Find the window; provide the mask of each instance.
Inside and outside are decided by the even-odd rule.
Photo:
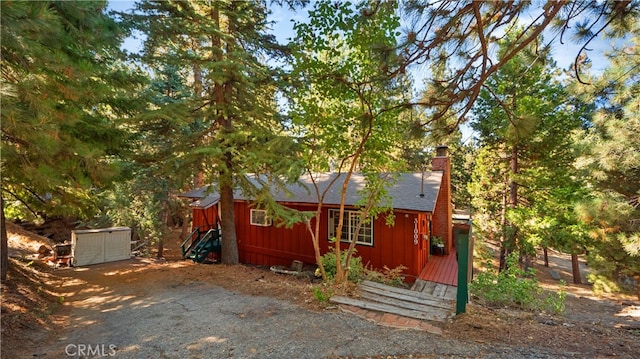
[[[356,243],[366,245],[373,246],[373,221],[370,221],[361,225],[359,232],[356,237],[355,232],[358,222],[360,219],[360,214],[356,211],[344,211],[344,222],[340,239],[345,242],[351,242],[355,237],[356,239]],[[338,226],[339,218],[339,210],[335,209],[329,209],[328,212],[329,216],[328,225],[329,226],[328,230],[329,238],[340,237],[335,233]]]
[[[272,222],[270,217],[268,216],[266,211],[264,210],[255,209],[251,209],[250,214],[250,221],[251,225],[262,226],[271,226]]]

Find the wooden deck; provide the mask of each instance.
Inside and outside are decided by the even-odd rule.
[[[453,286],[457,286],[458,274],[458,266],[456,258],[455,249],[454,251],[448,255],[441,256],[437,255],[431,255],[428,262],[419,275],[419,279],[426,281],[445,284]]]

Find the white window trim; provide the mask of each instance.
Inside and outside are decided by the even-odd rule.
[[[267,211],[266,210],[256,209],[251,209],[250,212],[250,224],[256,226],[261,226],[265,227],[273,225],[272,224],[272,219],[267,215]],[[257,221],[255,217],[254,218],[254,214],[259,214],[257,213],[261,214],[258,218],[264,219],[262,220],[264,221]]]
[[[355,211],[345,210],[344,213],[344,217],[343,232],[346,228],[346,232],[349,238],[345,239],[341,239],[341,241],[346,243],[350,243],[352,239],[353,233],[352,233],[355,227],[351,229],[352,219],[359,217],[359,212]],[[334,225],[339,217],[339,209],[328,209],[328,231],[329,239],[337,237],[336,232],[336,225]],[[361,226],[361,231],[369,228],[370,232],[370,242],[361,241],[357,240],[355,244],[369,246],[374,246],[374,230],[373,219],[368,223],[363,223]],[[335,217],[335,221],[331,220]]]

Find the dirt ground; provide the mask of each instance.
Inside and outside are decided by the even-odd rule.
[[[179,243],[177,232],[165,242],[165,259],[159,260],[150,258],[133,260],[125,266],[114,263],[101,265],[99,271],[88,268],[66,268],[54,269],[40,261],[30,257],[42,244],[51,245],[48,239],[27,231],[16,225],[7,223],[11,259],[9,280],[2,284],[2,358],[14,358],[43,356],[52,357],[33,348],[50,346],[67,334],[75,321],[78,310],[101,301],[120,300],[138,292],[152,293],[170,287],[187,285],[204,279],[206,283],[243,296],[271,298],[286,302],[312,313],[327,315],[337,310],[318,302],[314,297],[313,288],[319,284],[308,277],[295,277],[272,273],[268,269],[248,266],[202,265],[180,260]],[[487,348],[530,348],[543,351],[551,356],[602,357],[615,356],[629,358],[640,357],[640,302],[633,297],[621,295],[602,297],[594,296],[588,285],[569,285],[564,288],[567,292],[567,310],[565,316],[551,316],[546,314],[508,309],[492,309],[473,303],[467,306],[467,313],[457,316],[454,321],[446,325],[441,339],[452,347],[478,345],[479,351],[458,356],[485,356]],[[567,283],[571,283],[569,258],[558,253],[551,253],[551,267],[559,272]],[[547,291],[559,291],[558,281],[549,276],[549,269],[536,263],[539,281]],[[398,357],[426,358],[434,356],[433,352],[426,351]],[[525,352],[524,357],[539,357],[529,352]],[[408,338],[414,334],[399,332]],[[366,357],[378,357],[369,353]]]

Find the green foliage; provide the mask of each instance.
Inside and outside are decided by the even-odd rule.
[[[594,290],[605,292],[616,292],[623,288],[620,283],[629,278],[640,278],[640,255],[635,251],[639,242],[637,229],[634,227],[632,219],[637,218],[640,211],[632,206],[623,195],[608,191],[595,194],[589,199],[579,203],[576,207],[576,212],[587,228],[589,253],[587,260],[593,272],[589,279],[594,285]]]
[[[562,281],[560,283],[561,289],[557,293],[557,295],[550,295],[543,299],[543,307],[547,311],[553,313],[557,315],[563,315],[566,310],[566,290],[563,288],[566,286],[566,282]]]
[[[531,269],[525,272],[518,265],[519,252],[512,252],[507,259],[507,269],[497,273],[489,268],[485,271],[477,274],[470,286],[471,292],[489,305],[499,307],[507,306],[532,310],[544,310],[558,314],[564,313],[566,293],[563,290],[559,291],[555,297],[551,295],[544,297],[543,289],[539,286],[535,277],[535,271]]]
[[[329,299],[333,296],[333,289],[323,284],[313,287],[313,291],[315,299],[319,302],[322,303],[328,303]]]
[[[300,143],[300,155],[307,173],[340,172],[345,174],[340,180],[316,194],[319,199],[324,198],[326,192],[342,186],[355,171],[363,173],[366,179],[362,190],[358,192],[360,217],[366,220],[390,209],[390,200],[386,194],[386,187],[395,180],[393,173],[399,172],[404,168],[398,144],[403,143],[409,130],[410,116],[401,116],[407,107],[402,104],[411,81],[390,76],[388,70],[395,68],[401,59],[394,51],[400,23],[395,2],[382,2],[373,7],[366,1],[351,2],[314,2],[307,23],[295,23],[296,36],[290,45],[292,50],[291,64],[292,78],[296,79],[296,86],[289,94],[290,102],[291,132]],[[338,280],[344,280],[342,263],[336,266]],[[350,276],[354,274],[350,253],[344,259],[346,265],[351,267]],[[314,231],[314,249],[319,250],[319,233]],[[352,243],[347,252],[352,251],[356,243]],[[344,204],[346,193],[342,192]],[[317,210],[317,221],[321,213]]]
[[[352,256],[349,264],[348,271],[348,280],[352,282],[356,283],[363,279],[365,272],[364,267],[362,261],[360,257]],[[322,262],[329,280],[335,277],[337,268],[336,261],[336,256],[334,252],[329,252],[322,256]],[[347,255],[347,251],[341,251],[341,259],[343,263]]]
[[[64,215],[90,216],[95,213],[94,193],[106,189],[118,176],[122,160],[129,148],[129,134],[120,127],[120,119],[138,109],[137,94],[145,77],[132,66],[124,65],[124,54],[119,47],[125,33],[105,11],[105,2],[95,1],[68,2],[64,1],[14,2],[2,1],[2,94],[1,98],[2,146],[2,194],[9,197],[7,207],[13,207],[11,214],[21,216],[28,211],[34,216],[45,214],[49,216]]]
[[[588,115],[589,107],[569,95],[559,79],[560,73],[547,54],[532,53],[538,48],[527,48],[513,57],[488,80],[474,108],[476,116],[471,125],[480,135],[480,145],[470,190],[477,213],[475,223],[481,236],[499,241],[504,252],[517,250],[524,254],[533,255],[535,247],[541,245],[558,248],[573,253],[581,249],[587,239],[573,211],[574,203],[585,196],[584,182],[573,164],[576,158],[576,151],[573,145],[576,135]],[[501,41],[501,46],[508,46],[518,31],[514,31]]]
[[[606,294],[617,293],[621,292],[620,285],[610,278],[617,278],[612,273],[607,271],[602,272],[606,274],[589,273],[587,277],[588,281],[592,284],[592,288],[593,292],[599,295]]]
[[[432,236],[431,239],[431,244],[434,245],[443,245],[444,243],[443,239],[441,237],[437,236]]]
[[[155,244],[162,238],[165,233],[165,229],[161,214],[163,210],[161,196],[167,192],[161,190],[161,187],[154,187],[146,183],[139,181],[129,181],[117,185],[114,190],[104,194],[102,198],[103,210],[100,215],[84,224],[91,227],[118,226],[126,226],[132,228],[132,237],[145,241],[150,241],[150,244]]]

